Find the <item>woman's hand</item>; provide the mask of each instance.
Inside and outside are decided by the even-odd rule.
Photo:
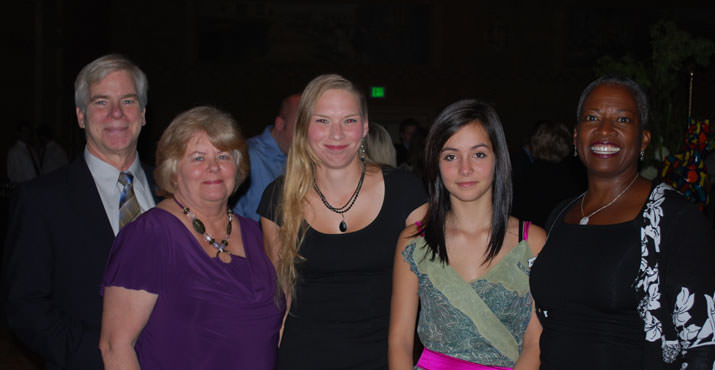
[[[540,365],[540,354],[539,341],[542,329],[539,320],[535,313],[535,307],[532,305],[532,312],[530,320],[524,335],[521,353],[513,369],[514,370],[538,370]]]
[[[140,369],[136,354],[134,350],[134,345],[139,334],[146,324],[157,300],[158,295],[142,290],[136,290],[115,286],[105,287],[99,348],[103,359],[104,365],[107,370],[123,369]]]
[[[418,294],[418,278],[410,269],[409,265],[402,256],[402,252],[412,240],[412,236],[418,231],[416,225],[411,225],[403,231],[398,242],[394,261],[393,282],[390,323],[389,328],[388,350],[389,366],[390,370],[412,370],[414,365],[413,358],[414,336],[419,299]]]
[[[532,304],[532,312],[529,323],[525,332],[523,340],[522,351],[518,360],[513,369],[516,370],[535,370],[539,368],[540,364],[540,353],[539,342],[542,328],[538,319],[535,313],[535,306]],[[541,252],[546,240],[546,235],[545,230],[532,224],[529,228],[527,241],[533,256],[537,256]]]
[[[427,212],[428,208],[428,205],[429,204],[425,203],[413,210],[408,216],[405,223],[407,227],[408,227],[422,221]]]

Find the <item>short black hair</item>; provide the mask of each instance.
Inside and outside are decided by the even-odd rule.
[[[403,133],[409,126],[419,127],[420,125],[419,121],[413,118],[406,118],[400,122],[399,129],[399,133]]]

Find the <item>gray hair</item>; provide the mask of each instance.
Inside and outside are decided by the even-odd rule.
[[[583,111],[583,105],[588,97],[594,89],[603,85],[613,85],[626,88],[631,94],[637,106],[639,115],[640,127],[641,130],[649,130],[648,120],[649,116],[649,105],[647,95],[638,83],[628,78],[617,76],[603,76],[591,82],[582,92],[578,102],[576,122],[580,122]]]
[[[96,59],[83,67],[76,77],[74,85],[75,93],[74,92],[75,105],[84,113],[86,113],[86,107],[88,103],[90,86],[104,79],[110,73],[121,70],[126,70],[132,75],[139,100],[140,111],[146,107],[148,100],[148,83],[147,78],[143,71],[131,61],[122,55],[116,54],[109,54]]]

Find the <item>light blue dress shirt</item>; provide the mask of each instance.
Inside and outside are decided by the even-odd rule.
[[[271,134],[272,125],[265,129],[263,133],[248,140],[250,163],[250,176],[246,181],[250,182],[248,190],[238,201],[234,209],[236,214],[259,221],[260,216],[256,212],[263,193],[266,187],[278,177],[284,173],[286,157]]]
[[[111,226],[115,235],[119,232],[119,202],[123,186],[118,181],[120,171],[114,167],[95,156],[85,147],[83,155],[95,183]],[[142,213],[155,206],[155,204],[148,181],[137,154],[135,159],[127,171],[134,176],[133,188]]]

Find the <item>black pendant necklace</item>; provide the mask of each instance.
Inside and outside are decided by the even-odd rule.
[[[206,232],[205,226],[201,220],[197,218],[193,212],[188,207],[184,207],[174,196],[174,200],[178,206],[182,209],[182,212],[190,218],[192,222],[192,226],[197,233],[201,234],[210,245],[217,250],[216,256],[224,263],[230,263],[232,258],[230,251],[225,250],[229,243],[231,231],[232,231],[232,213],[230,209],[227,209],[228,220],[226,234],[226,239],[217,242],[211,235]]]
[[[348,200],[346,204],[341,207],[335,207],[331,206],[323,194],[320,190],[314,177],[313,187],[323,203],[327,208],[333,212],[340,214],[342,219],[338,226],[341,232],[346,232],[348,228],[347,223],[346,225],[344,214],[350,210],[354,204],[358,196],[362,186],[364,179],[366,171],[366,167],[363,162],[361,176],[357,186],[354,192]]]

